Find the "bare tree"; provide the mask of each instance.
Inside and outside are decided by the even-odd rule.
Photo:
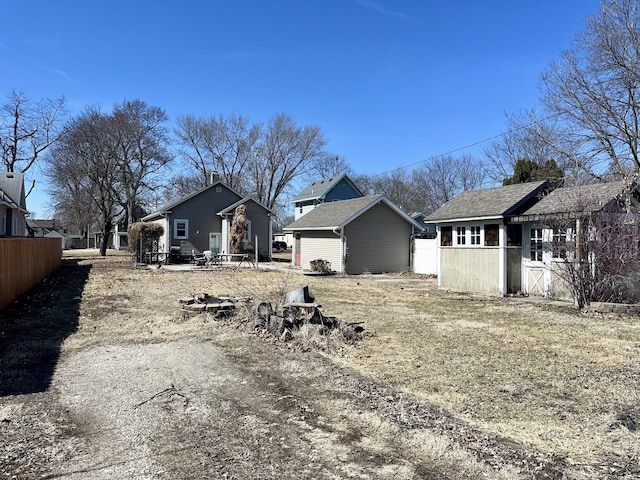
[[[423,207],[419,211],[430,213],[463,191],[481,188],[486,180],[486,171],[484,165],[474,157],[466,155],[461,157],[445,156],[435,158],[415,169],[412,175],[412,180],[415,190],[423,197]]]
[[[123,219],[131,223],[134,209],[140,205],[145,194],[155,187],[154,177],[171,159],[167,152],[165,144],[166,138],[162,124],[167,120],[163,111],[136,100],[115,106],[112,114],[105,114],[92,107],[70,122],[65,135],[52,150],[48,174],[54,186],[51,192],[55,203],[62,206],[73,202],[77,211],[86,207],[86,197],[90,198],[99,225],[103,233],[101,255],[105,255],[110,232],[117,221]]]
[[[121,215],[124,210],[122,206],[120,164],[117,152],[118,146],[114,140],[110,116],[101,113],[97,108],[90,107],[82,114],[70,122],[67,133],[53,149],[51,153],[49,175],[55,185],[52,196],[59,201],[70,199],[81,202],[87,197],[91,198],[97,217],[97,221],[103,233],[100,255],[106,255],[109,235],[117,218]],[[72,172],[76,179],[73,186],[78,185],[79,194],[75,195],[63,180],[67,172]]]
[[[217,171],[224,182],[230,187],[243,192],[248,188],[246,180],[246,174],[256,155],[257,144],[261,135],[261,124],[251,124],[248,118],[232,114],[226,117],[222,116],[207,118],[199,118],[189,115],[178,118],[174,133],[181,147],[180,152],[201,179],[200,184],[205,186],[209,174],[213,171]]]
[[[140,219],[133,218],[134,212],[144,201],[145,194],[157,188],[160,180],[157,176],[172,160],[167,148],[168,139],[166,130],[163,125],[168,119],[164,111],[158,107],[153,107],[140,100],[133,100],[117,105],[109,119],[109,128],[102,133],[111,137],[116,149],[120,179],[119,185],[122,190],[122,206],[124,210],[124,219],[127,225]]]
[[[581,169],[576,167],[585,160],[575,157],[577,151],[574,139],[566,133],[561,124],[554,117],[550,119],[539,119],[535,111],[528,111],[507,115],[509,131],[493,142],[484,152],[487,159],[487,176],[495,182],[501,182],[515,173],[517,161],[528,160],[542,167],[550,160],[554,159],[559,167],[570,177],[578,175]],[[568,183],[581,183],[576,181]]]
[[[280,198],[295,179],[300,177],[312,169],[315,161],[323,155],[323,149],[326,144],[326,140],[319,126],[310,126],[298,127],[292,118],[285,114],[277,114],[267,123],[254,160],[250,169],[251,192],[255,193],[260,202],[270,208],[276,208]]]
[[[319,178],[327,178],[344,173],[351,175],[354,173],[352,169],[349,165],[345,157],[329,152],[325,152],[317,158],[310,173],[310,182]]]
[[[543,101],[548,113],[555,115],[561,125],[563,137],[571,136],[573,142],[573,151],[565,153],[574,160],[576,164],[598,178],[611,173],[619,178],[640,172],[639,140],[640,134],[640,100],[639,96],[640,76],[640,6],[636,0],[607,0],[602,3],[599,14],[588,18],[585,30],[577,35],[573,49],[563,53],[560,59],[549,66],[542,76],[544,92]],[[562,146],[550,140],[551,145],[562,151]]]
[[[0,109],[0,158],[3,169],[9,172],[18,172],[25,173],[36,163],[46,149],[52,146],[60,137],[63,131],[63,123],[66,116],[66,100],[62,97],[58,99],[41,99],[36,101],[29,99],[23,91],[14,90],[7,96],[7,100]],[[35,179],[30,189],[27,196],[35,185]]]

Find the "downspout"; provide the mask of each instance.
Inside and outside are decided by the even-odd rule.
[[[333,233],[339,236],[341,241],[340,255],[341,263],[341,273],[346,275],[346,249],[347,239],[346,235],[344,235],[343,231],[344,230],[337,226],[332,229]]]

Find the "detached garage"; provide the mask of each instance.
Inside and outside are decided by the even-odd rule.
[[[342,273],[352,274],[394,272],[410,269],[411,237],[413,233],[420,230],[420,225],[384,196],[379,195],[325,203],[318,206],[286,227],[283,231],[293,233],[294,240],[292,255],[292,265],[310,270],[310,261],[321,258],[330,262],[333,270]]]

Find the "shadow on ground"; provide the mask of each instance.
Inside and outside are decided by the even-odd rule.
[[[59,358],[61,345],[67,337],[77,330],[79,318],[79,310],[83,288],[88,278],[91,265],[80,265],[78,259],[64,259],[60,268],[43,282],[22,296],[11,305],[0,312],[0,396],[27,394],[45,391],[49,386]]]

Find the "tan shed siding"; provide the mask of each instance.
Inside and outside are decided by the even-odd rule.
[[[344,228],[348,247],[346,273],[351,274],[393,272],[406,270],[410,269],[410,239],[412,232],[412,226],[387,205],[382,203],[378,203]]]
[[[340,237],[331,232],[325,231],[315,232],[311,231],[302,232],[300,249],[301,267],[304,269],[310,269],[310,260],[321,259],[329,261],[333,270],[342,273],[340,255],[341,248],[340,243]]]
[[[464,291],[494,294],[500,294],[499,275],[499,257],[501,253],[501,248],[452,248],[441,248],[441,274],[440,284],[442,288]]]

